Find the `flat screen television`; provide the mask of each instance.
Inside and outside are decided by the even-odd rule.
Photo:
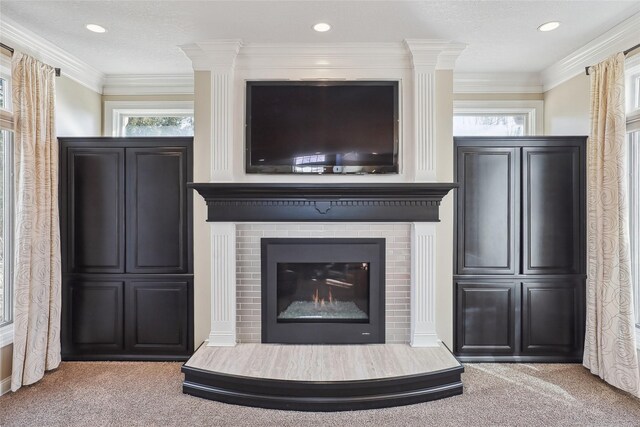
[[[246,88],[246,173],[355,174],[371,174],[398,173],[399,106],[398,81],[248,81]]]

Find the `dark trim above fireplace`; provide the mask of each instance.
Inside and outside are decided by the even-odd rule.
[[[418,183],[396,184],[379,183],[365,184],[291,184],[271,183],[267,184],[189,183],[188,187],[195,189],[206,200],[208,209],[207,222],[248,222],[252,221],[265,222],[286,221],[309,222],[359,221],[386,222],[439,222],[439,203],[449,191],[458,187],[458,183]]]

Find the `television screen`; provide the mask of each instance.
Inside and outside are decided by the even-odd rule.
[[[398,81],[342,81],[280,82],[248,81],[247,85],[246,120],[246,171],[252,173],[398,173]]]

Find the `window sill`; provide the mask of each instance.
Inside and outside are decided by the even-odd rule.
[[[0,348],[1,348],[13,343],[14,337],[14,327],[13,323],[0,327]]]

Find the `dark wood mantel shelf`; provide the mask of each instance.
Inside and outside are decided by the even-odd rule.
[[[340,184],[274,183],[243,184],[233,183],[189,183],[188,187],[195,189],[207,202],[209,222],[282,222],[286,221],[305,222],[435,222],[439,221],[439,205],[444,196],[451,190],[459,186],[455,183],[394,183]]]

